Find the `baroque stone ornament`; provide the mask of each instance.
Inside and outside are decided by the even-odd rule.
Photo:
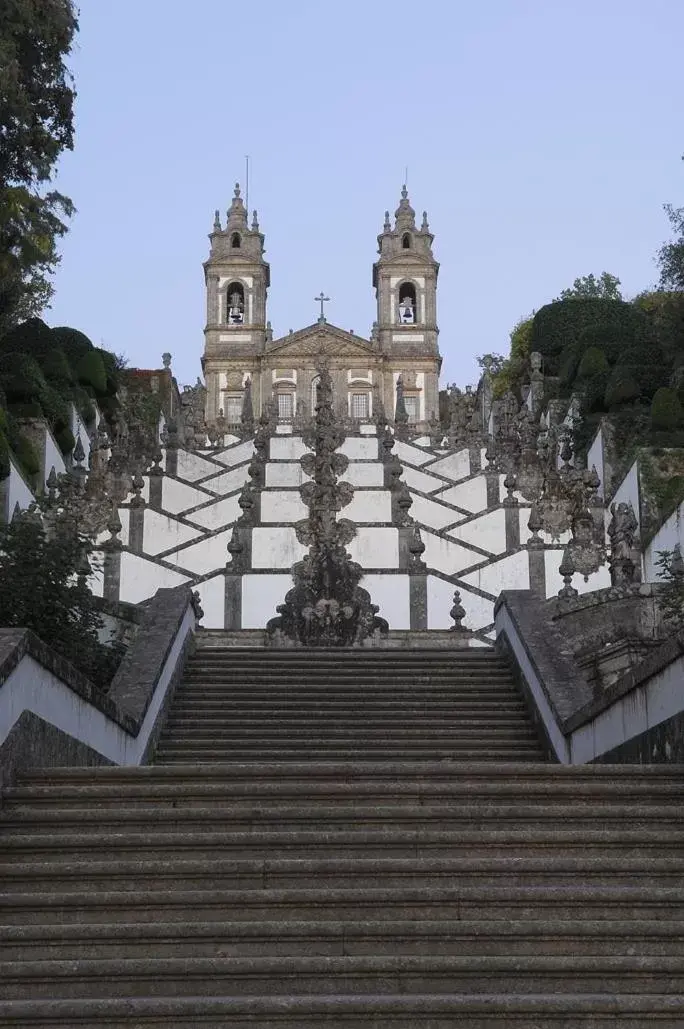
[[[325,365],[320,372],[314,420],[304,435],[304,443],[312,450],[301,458],[302,469],[312,478],[299,489],[302,499],[309,509],[309,516],[295,526],[298,540],[309,547],[309,552],[293,569],[294,584],[277,610],[278,615],[267,623],[267,634],[271,645],[291,645],[315,648],[351,646],[376,633],[388,633],[388,623],[377,616],[378,606],[372,603],[369,593],[359,585],[363,572],[360,565],[352,561],[345,547],[354,538],[356,531],[352,521],[337,518],[337,513],[349,503],[354,489],[348,482],[338,482],[338,476],[347,469],[348,459],[337,451],[344,441],[344,433],[334,414],[332,400],[332,380]]]

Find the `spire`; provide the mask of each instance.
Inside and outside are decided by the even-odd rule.
[[[395,231],[401,231],[407,229],[415,229],[415,212],[410,203],[406,185],[403,185],[401,193],[401,199],[398,207],[395,212]]]
[[[230,207],[227,212],[227,222],[226,229],[247,228],[247,214],[244,203],[240,194],[240,185],[236,182],[234,190],[234,196]]]

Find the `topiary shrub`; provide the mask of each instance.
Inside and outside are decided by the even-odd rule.
[[[604,410],[604,399],[610,375],[610,369],[606,353],[598,347],[591,347],[584,352],[579,364],[577,375],[577,381],[585,397],[585,408],[587,413],[595,413]]]
[[[0,338],[0,354],[21,353],[35,358],[39,364],[50,354],[55,345],[52,331],[40,318],[31,318],[12,329]]]
[[[676,391],[668,387],[661,387],[654,395],[651,405],[651,422],[654,429],[664,431],[676,430],[682,425],[684,412]]]
[[[13,450],[18,463],[25,474],[31,480],[40,473],[40,462],[37,450],[31,441],[25,436],[20,434],[17,439],[13,442]]]
[[[97,351],[101,356],[105,369],[107,382],[105,393],[112,396],[116,394],[121,383],[121,377],[120,373],[121,369],[119,360],[113,353],[99,348]]]
[[[609,363],[605,351],[597,346],[593,346],[586,349],[579,363],[577,374],[579,378],[584,379],[592,378],[597,375],[605,375],[609,370]]]
[[[79,383],[94,390],[98,395],[107,393],[107,375],[101,353],[92,349],[81,358],[76,366],[75,373]]]
[[[1,430],[0,433],[0,480],[5,479],[10,473],[10,450],[8,440]]]
[[[56,346],[41,362],[41,367],[44,375],[47,380],[61,388],[70,386],[73,382],[73,374],[63,350]]]
[[[40,402],[40,397],[46,386],[46,381],[40,368],[35,360],[26,353],[11,352],[0,354],[0,380],[7,398],[7,404]]]
[[[57,433],[70,428],[70,415],[68,402],[57,389],[48,384],[41,393],[41,406],[53,432]]]
[[[545,305],[534,316],[531,333],[530,350],[541,352],[545,359],[545,372],[551,376],[559,373],[561,354],[569,347],[577,347],[579,351],[598,344],[601,339],[605,339],[609,347],[645,341],[652,335],[648,319],[644,312],[623,301],[588,298],[573,298]]]
[[[70,428],[68,427],[62,427],[54,433],[55,439],[59,447],[62,454],[68,454],[75,448],[75,438]]]
[[[92,426],[96,418],[96,413],[94,405],[89,395],[85,389],[78,385],[74,385],[71,390],[71,398],[80,416],[88,427]]]
[[[41,418],[45,417],[41,404],[35,400],[31,402],[12,404],[8,405],[8,409],[16,419]]]
[[[638,374],[639,369],[635,369],[630,366],[617,366],[612,372],[607,384],[604,399],[606,410],[610,411],[638,400],[640,393]]]
[[[73,371],[85,354],[94,349],[92,342],[84,333],[70,327],[61,326],[51,329],[54,343],[62,349]]]

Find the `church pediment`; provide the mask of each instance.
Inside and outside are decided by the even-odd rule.
[[[327,323],[323,325],[316,324],[277,340],[267,347],[267,355],[274,355],[280,359],[286,357],[314,357],[319,355],[329,357],[366,357],[375,353],[369,342],[342,329]]]

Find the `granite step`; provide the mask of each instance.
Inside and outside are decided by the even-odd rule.
[[[237,761],[299,761],[308,758],[314,761],[352,761],[362,758],[374,757],[379,761],[392,761],[411,756],[418,760],[443,759],[465,762],[473,760],[510,761],[518,760],[522,762],[534,759],[539,753],[539,747],[521,744],[481,746],[436,745],[432,746],[410,745],[399,743],[393,748],[391,742],[385,745],[371,746],[367,744],[361,748],[320,745],[307,747],[305,743],[298,747],[272,746],[236,747],[190,746],[180,742],[176,744],[167,743],[155,754],[155,760],[161,764],[175,762],[180,764]]]
[[[187,922],[189,915],[197,922],[230,921],[345,920],[357,923],[369,920],[470,920],[474,925],[484,919],[495,932],[495,925],[517,920],[612,921],[635,921],[649,926],[656,922],[684,922],[684,886],[680,883],[670,888],[631,883],[595,885],[577,884],[503,886],[493,879],[480,885],[448,884],[418,888],[406,884],[399,888],[282,888],[183,890],[172,883],[164,889],[116,889],[106,882],[101,889],[80,890],[77,884],[67,892],[52,889],[28,891],[0,892],[3,925],[32,926],[127,923],[137,920],[148,926],[156,923]]]
[[[140,1029],[255,1029],[370,1029],[454,1029],[462,1026],[468,1029],[510,1029],[512,1024],[523,1029],[654,1029],[680,1029],[684,1022],[684,997],[671,994],[656,995],[580,993],[576,992],[513,994],[491,992],[491,988],[478,994],[440,992],[436,994],[373,994],[349,996],[337,991],[326,995],[268,995],[240,997],[114,998],[73,1000],[43,999],[20,1001],[0,1001],[0,1022],[13,1029],[77,1029]]]
[[[638,885],[642,888],[680,887],[684,877],[684,854],[664,857],[656,853],[621,854],[619,848],[590,855],[580,849],[575,855],[547,854],[543,849],[532,855],[420,857],[277,858],[183,857],[173,854],[124,857],[97,854],[68,857],[48,853],[0,862],[0,876],[5,894],[59,890],[65,892],[110,888],[127,891],[142,889],[214,890],[257,889],[393,889],[445,887],[457,882],[460,887],[489,886],[502,888],[542,886],[558,889],[584,886],[599,887]]]
[[[76,969],[72,960],[0,961],[0,978],[7,999],[71,999],[226,996],[331,994],[343,988],[345,995],[461,992],[470,994],[489,993],[495,981],[498,991],[511,994],[567,992],[602,994],[672,994],[680,999],[684,970],[684,956],[602,955],[577,956],[559,955],[465,955],[450,956],[353,956],[202,958],[79,959]]]
[[[89,959],[188,958],[294,957],[301,956],[349,957],[414,955],[506,957],[513,950],[520,956],[668,956],[674,947],[681,957],[684,952],[684,921],[664,921],[646,925],[636,920],[546,920],[518,921],[452,920],[363,919],[359,921],[337,921],[331,918],[276,921],[202,921],[196,918],[189,921],[147,923],[142,920],[104,924],[78,923],[56,925],[0,926],[0,962],[49,961],[59,946],[60,960],[79,960],[85,952]]]

